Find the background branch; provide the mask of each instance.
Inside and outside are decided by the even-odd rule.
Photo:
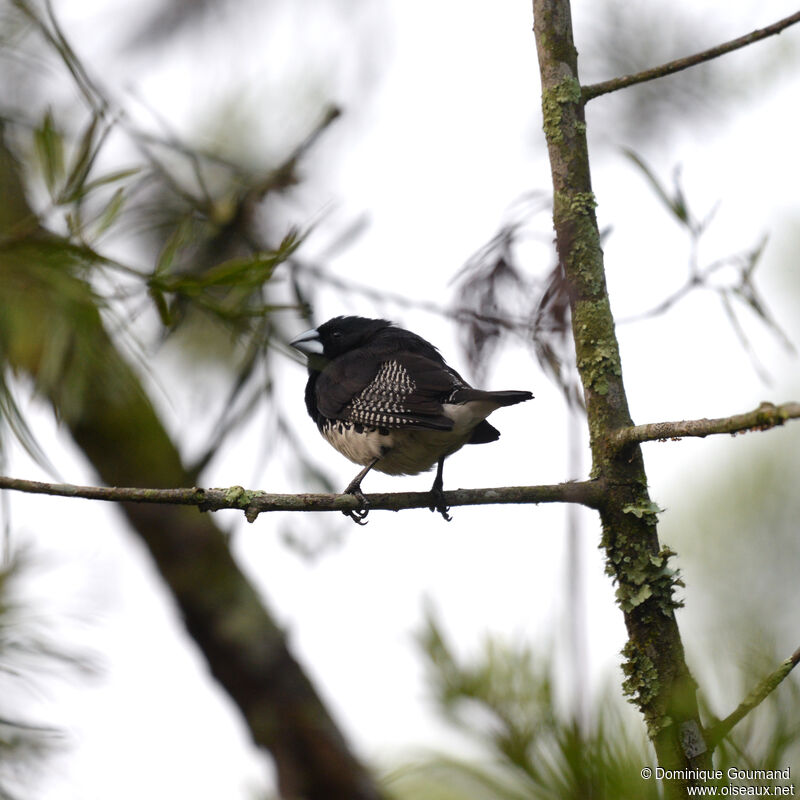
[[[800,661],[800,647],[790,657],[781,663],[779,667],[756,686],[733,712],[708,730],[707,737],[709,745],[712,749],[730,732],[732,728],[769,696],[791,672]]]
[[[732,434],[749,431],[763,431],[782,425],[788,420],[800,418],[800,403],[791,402],[776,406],[766,401],[753,411],[728,417],[711,419],[705,418],[694,420],[652,423],[622,428],[610,435],[610,443],[613,447],[620,448],[635,443],[657,440],[677,439],[685,436],[702,437],[714,434],[728,433]]]
[[[799,11],[769,26],[762,28],[704,51],[637,73],[608,80],[583,87],[581,95],[584,103],[598,96],[669,75],[700,64],[782,32],[786,28],[800,21],[800,11]]]
[[[246,490],[239,486],[227,488],[177,488],[173,489],[98,487],[40,482],[0,476],[0,489],[64,497],[121,502],[197,506],[202,511],[214,511],[228,509],[244,510],[249,521],[253,522],[260,513],[270,511],[347,511],[359,508],[356,498],[351,495],[324,493],[310,494],[275,494]],[[595,508],[601,504],[604,490],[600,481],[585,481],[548,485],[450,490],[444,493],[445,502],[449,507],[472,505],[527,503],[572,502]],[[379,493],[366,495],[371,510],[394,510],[429,507],[431,503],[431,492],[403,492],[399,493]]]
[[[255,745],[269,750],[274,760],[280,796],[316,800],[380,800],[384,795],[350,747],[287,643],[284,633],[231,553],[226,536],[211,517],[178,507],[129,502],[120,505],[132,528],[147,547],[176,604],[185,629],[205,658],[210,673],[238,708]],[[39,397],[49,403],[99,477],[107,485],[182,486],[194,481],[136,374],[106,328],[83,264],[66,241],[36,229],[27,236],[4,241],[0,251],[0,273],[4,289],[0,302],[0,343],[6,369],[29,379]],[[0,220],[0,240],[34,215],[27,202],[19,169],[0,135],[0,181],[4,203]],[[68,346],[64,347],[64,331],[69,331]]]

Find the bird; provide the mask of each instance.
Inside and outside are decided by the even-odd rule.
[[[445,459],[467,444],[483,444],[497,440],[501,433],[485,419],[499,407],[509,406],[534,398],[529,390],[485,391],[471,387],[463,377],[447,364],[437,348],[420,336],[389,321],[355,316],[338,316],[296,337],[290,344],[307,356],[308,378],[305,390],[305,404],[309,415],[324,438],[347,459],[363,467],[343,492],[357,497],[360,508],[342,512],[359,524],[365,524],[369,507],[360,487],[363,479],[372,470],[391,475],[415,475],[437,467],[430,509],[451,520],[443,495],[443,467]]]

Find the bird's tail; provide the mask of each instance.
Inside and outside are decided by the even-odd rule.
[[[499,391],[487,391],[470,388],[464,388],[456,391],[452,397],[451,402],[460,403],[466,403],[472,401],[487,401],[499,407],[510,406],[533,398],[532,392],[526,391],[513,390]]]
[[[492,400],[497,403],[502,407],[513,405],[528,400],[533,399],[533,395],[530,391],[508,390],[506,391],[497,391],[487,392],[486,394],[490,395]]]
[[[463,390],[464,396],[457,401],[469,405],[471,401],[477,401],[477,407],[483,407],[483,413],[487,414],[499,407],[510,406],[533,398],[532,393],[527,391],[508,390],[504,391],[484,391],[470,388]],[[474,429],[468,443],[475,444],[487,443],[497,440],[500,435],[499,431],[484,418]]]

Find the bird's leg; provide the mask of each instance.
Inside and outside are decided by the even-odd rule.
[[[431,511],[440,513],[446,521],[451,521],[451,517],[448,513],[449,509],[445,503],[443,488],[443,468],[445,457],[442,457],[438,463],[436,477],[431,488],[431,493],[433,497],[433,504],[429,507]]]
[[[376,457],[358,473],[345,489],[343,494],[351,494],[355,496],[359,503],[359,508],[351,510],[343,510],[342,513],[347,516],[359,525],[365,525],[367,516],[369,512],[369,504],[360,487],[361,482],[366,475],[375,465],[380,459]]]

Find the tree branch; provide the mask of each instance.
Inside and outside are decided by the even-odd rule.
[[[631,444],[657,440],[675,440],[686,436],[699,437],[724,433],[734,434],[742,432],[767,430],[784,424],[787,420],[800,418],[800,403],[791,402],[776,406],[766,401],[753,411],[724,418],[691,420],[653,423],[621,428],[610,435],[610,446],[620,449]]]
[[[666,76],[700,64],[782,32],[786,28],[800,21],[800,11],[799,11],[769,26],[757,30],[704,51],[637,73],[589,85],[582,88],[582,101],[585,103],[596,97],[634,85]]]
[[[592,188],[584,105],[573,36],[569,0],[533,0],[535,36],[542,83],[542,111],[553,185],[553,216],[559,262],[568,291],[576,361],[583,388],[592,455],[592,474],[607,482],[600,513],[608,571],[617,581],[616,596],[626,624],[628,640],[623,651],[624,692],[636,703],[644,717],[661,768],[685,771],[686,778],[663,783],[668,800],[685,800],[687,787],[694,781],[691,770],[711,767],[710,754],[704,744],[695,684],[687,666],[676,618],[675,575],[665,564],[671,553],[659,543],[655,506],[649,495],[641,450],[637,444],[622,452],[610,446],[609,433],[633,427],[624,386],[622,366],[606,284],[600,233],[595,212],[596,201]]]
[[[731,730],[739,722],[770,695],[800,662],[800,647],[790,657],[782,662],[778,668],[763,680],[749,693],[738,707],[727,717],[717,723],[707,731],[707,738],[709,746],[712,750]]]
[[[245,512],[248,521],[253,522],[260,513],[272,511],[350,511],[359,507],[355,496],[345,494],[276,494],[246,490],[238,485],[228,488],[177,488],[171,489],[99,487],[49,483],[0,476],[0,488],[30,493],[105,501],[196,506],[203,511],[237,509]],[[444,493],[445,504],[449,507],[494,504],[531,504],[561,502],[572,502],[596,509],[602,504],[604,487],[601,481],[584,481],[548,485],[450,490]],[[398,510],[416,508],[428,508],[431,504],[431,492],[402,492],[398,493],[380,493],[365,495],[371,510]]]

